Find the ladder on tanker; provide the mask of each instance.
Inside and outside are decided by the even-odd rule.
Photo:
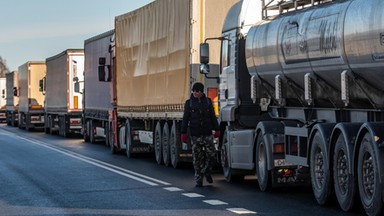
[[[262,0],[262,15],[263,19],[268,19],[269,17],[285,13],[291,11],[299,10],[305,8],[320,4],[331,2],[336,0]]]

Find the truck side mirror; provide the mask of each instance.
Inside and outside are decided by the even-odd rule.
[[[106,58],[104,57],[100,57],[99,60],[98,73],[98,77],[100,82],[110,82],[111,80],[111,67],[110,65],[106,65]],[[107,69],[108,71],[105,70]],[[107,78],[106,76],[107,74]]]
[[[14,96],[18,96],[18,92],[17,87],[13,87],[13,94]]]
[[[207,43],[201,43],[200,46],[200,63],[203,64],[208,64],[209,62],[209,44]]]
[[[106,63],[106,58],[104,57],[99,57],[99,65],[105,65]]]
[[[104,82],[106,81],[105,76],[106,72],[105,74],[105,65],[99,65],[98,68],[98,77],[100,82]]]
[[[78,77],[74,77],[73,79],[74,85],[74,92],[76,93],[80,93],[80,82]]]
[[[46,89],[46,77],[42,78],[44,79],[39,80],[39,90],[40,92],[44,92]]]
[[[79,82],[75,82],[74,85],[74,92],[79,93],[80,93],[80,83]]]
[[[208,74],[210,72],[209,67],[209,65],[207,64],[201,64],[200,67],[200,73],[203,74]]]

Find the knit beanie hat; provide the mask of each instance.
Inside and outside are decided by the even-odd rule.
[[[204,92],[204,85],[201,83],[199,82],[197,82],[193,85],[192,90],[193,91],[197,91]]]

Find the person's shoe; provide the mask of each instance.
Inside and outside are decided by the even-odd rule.
[[[203,185],[203,183],[199,181],[197,182],[196,183],[196,187],[202,187]]]
[[[207,182],[211,184],[212,182],[213,184],[213,180],[211,175],[207,174],[208,175],[205,175]]]

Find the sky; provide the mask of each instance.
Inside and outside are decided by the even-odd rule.
[[[0,0],[0,56],[6,61],[9,71],[19,70],[17,68],[28,61],[44,61],[48,58],[60,53],[67,49],[83,49],[84,44],[84,40],[105,32],[114,28],[114,17],[132,11],[154,1],[152,0]]]

